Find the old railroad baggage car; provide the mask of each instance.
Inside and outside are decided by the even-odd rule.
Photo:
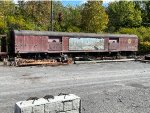
[[[114,54],[119,54],[117,53],[124,54],[128,54],[126,55],[132,54],[138,51],[138,38],[136,35],[120,34],[105,34],[85,33],[75,33],[61,32],[43,31],[39,31],[19,30],[14,30],[12,34],[11,35],[12,41],[11,48],[12,48],[11,52],[15,54],[19,53],[20,55],[25,56],[33,56],[40,55],[44,57],[45,55],[47,56],[51,56],[64,53],[70,55],[75,55],[88,54],[90,55],[105,54],[109,53]]]

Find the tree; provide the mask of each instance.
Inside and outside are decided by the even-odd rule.
[[[85,3],[85,5],[81,14],[82,16],[81,22],[82,24],[82,30],[85,32],[95,32],[95,33],[103,31],[107,26],[108,20],[108,16],[105,11],[105,9],[102,5],[102,2],[100,1],[87,1],[89,2]]]
[[[7,32],[8,30],[8,26],[9,28],[8,23],[8,15],[11,15],[10,11],[11,12],[10,8],[11,10],[14,6],[12,2],[10,1],[0,1],[0,7],[1,5],[0,10],[0,33],[2,34]]]
[[[81,20],[81,7],[75,7],[67,6],[69,7],[65,7],[63,11],[63,17],[62,26],[65,31],[70,32],[80,32]]]
[[[131,2],[125,1],[121,1],[117,2],[113,2],[109,4],[108,8],[107,12],[108,10],[109,20],[109,31],[110,29],[113,30],[110,28],[114,27],[114,30],[117,30],[122,27],[139,27],[141,24],[142,23],[141,12],[139,9],[138,7],[137,9],[137,5],[134,4],[136,3],[129,1]]]
[[[34,24],[35,26],[34,30],[48,30],[48,29],[50,25],[50,21],[51,3],[50,1],[28,1],[24,3],[23,3],[20,1],[21,11],[23,11],[24,18],[26,21],[27,22]]]
[[[53,16],[53,23],[54,31],[62,31],[62,25],[61,24],[63,20],[63,17],[64,13],[63,12],[64,8],[61,2],[59,1],[53,1],[53,13],[54,11]],[[60,17],[61,15],[60,20],[61,21],[59,21],[58,17],[59,19],[59,14],[61,14]]]
[[[141,5],[142,5],[141,10],[142,12],[143,24],[147,26],[148,25],[150,25],[150,1],[143,1]]]

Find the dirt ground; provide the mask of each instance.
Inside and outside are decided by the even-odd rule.
[[[108,63],[86,64],[72,64],[67,66],[63,66],[51,67],[50,66],[44,67],[40,66],[24,67],[8,67],[0,66],[0,113],[14,113],[14,106],[17,101],[25,100],[32,96],[42,97],[48,94],[57,95],[62,92],[65,93],[72,93],[77,95],[81,97],[82,101],[82,113],[150,113],[150,64],[143,63],[130,61],[131,62],[118,62]]]

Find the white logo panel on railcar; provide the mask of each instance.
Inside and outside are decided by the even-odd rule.
[[[69,38],[69,50],[80,50],[78,51],[83,50],[104,50],[104,39],[102,38]]]

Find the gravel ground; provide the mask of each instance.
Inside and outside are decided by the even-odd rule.
[[[72,64],[68,66],[46,67],[39,66],[27,67],[8,67],[0,66],[0,113],[14,113],[14,106],[17,101],[24,100],[32,96],[42,97],[48,94],[57,95],[62,92],[65,93],[72,93],[77,95],[82,98],[82,113],[149,113],[150,109],[150,64],[135,62],[118,62],[108,63],[86,64]]]

